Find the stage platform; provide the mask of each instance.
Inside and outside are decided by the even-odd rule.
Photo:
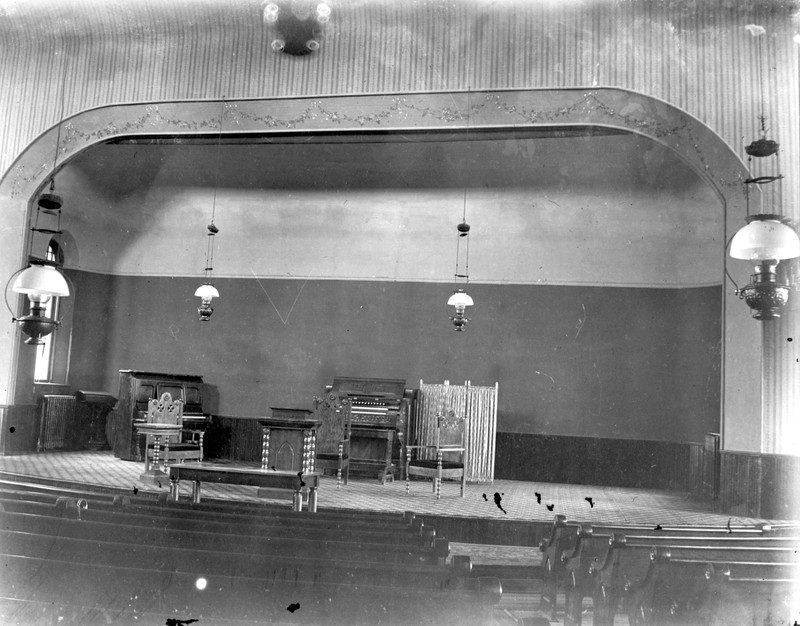
[[[467,554],[474,564],[538,566],[542,561],[538,543],[548,530],[556,514],[564,514],[568,519],[591,523],[655,524],[750,524],[768,520],[728,516],[715,512],[709,504],[683,493],[624,488],[499,480],[485,484],[467,484],[464,498],[459,497],[459,482],[443,483],[441,499],[437,500],[428,481],[412,481],[408,495],[405,481],[394,481],[383,485],[377,480],[357,478],[337,489],[336,477],[321,477],[318,493],[318,510],[343,509],[367,511],[413,511],[436,529],[437,536],[448,538],[451,548],[450,557]],[[159,485],[139,480],[144,464],[116,459],[110,451],[93,452],[48,452],[0,458],[0,478],[54,484],[62,487],[113,490],[120,493],[153,494],[168,493],[168,480]],[[564,621],[550,621],[538,606],[538,595],[505,593],[491,626],[509,626],[522,623],[548,623],[555,626]],[[203,486],[203,501],[276,502],[259,497],[257,487],[207,484]],[[179,497],[190,501],[191,485],[181,483]],[[586,610],[583,622],[586,626],[593,624],[591,610]],[[620,615],[616,625],[627,626],[628,620]],[[289,507],[291,500],[278,500]]]
[[[405,481],[397,480],[382,485],[378,480],[351,478],[348,484],[337,489],[335,477],[324,476],[320,481],[318,509],[336,508],[379,511],[412,511],[422,516],[464,518],[500,522],[527,522],[550,523],[556,514],[564,514],[568,519],[592,523],[659,524],[747,524],[766,520],[728,516],[714,511],[711,504],[685,493],[626,488],[501,480],[483,484],[467,484],[464,498],[459,497],[459,483],[443,482],[441,499],[435,499],[430,481],[412,481],[407,495]],[[116,459],[110,451],[81,452],[46,452],[0,458],[0,472],[60,481],[80,485],[93,485],[149,493],[168,492],[168,480],[159,485],[140,481],[143,464]],[[204,498],[258,502],[257,488],[233,485],[204,485]],[[181,484],[179,497],[190,499],[191,485]]]

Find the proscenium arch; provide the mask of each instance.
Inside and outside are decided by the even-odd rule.
[[[682,110],[644,94],[617,88],[571,88],[563,89],[494,90],[231,100],[174,101],[107,105],[73,115],[46,132],[26,148],[0,180],[0,198],[9,211],[26,217],[36,195],[65,162],[93,145],[127,137],[237,135],[370,132],[398,133],[414,131],[543,130],[568,127],[593,127],[640,135],[671,150],[706,182],[722,201],[725,227],[724,241],[743,224],[746,202],[742,181],[749,176],[744,162],[713,130]],[[760,394],[752,393],[753,381],[760,380],[760,343],[759,327],[751,320],[744,304],[731,292],[724,275],[719,277],[725,288],[722,316],[721,411],[720,427],[723,432],[728,415],[737,414],[744,419],[761,414]],[[0,382],[6,382],[6,404],[13,403],[19,345],[13,324],[0,330],[0,351],[10,356],[0,364]],[[24,262],[25,225],[19,224],[19,265]],[[720,249],[724,267],[727,262],[726,250]],[[57,144],[57,159],[53,160],[53,146]]]

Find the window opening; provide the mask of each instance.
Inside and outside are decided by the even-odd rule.
[[[53,365],[54,355],[54,339],[58,330],[57,326],[54,332],[43,337],[43,343],[38,347],[35,360],[34,377],[34,382],[52,382]],[[62,261],[60,248],[57,241],[53,239],[49,242],[46,254],[46,261],[55,265],[59,265]],[[55,296],[49,299],[45,306],[44,315],[55,320],[59,312],[59,297]]]

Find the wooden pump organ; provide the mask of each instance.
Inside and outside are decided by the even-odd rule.
[[[394,478],[396,470],[403,467],[409,425],[413,414],[417,390],[406,389],[404,379],[388,379],[345,377],[335,377],[332,384],[326,386],[326,392],[333,392],[349,399],[351,404],[350,474],[376,477],[383,483]]]

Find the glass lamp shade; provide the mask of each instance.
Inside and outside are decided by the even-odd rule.
[[[218,291],[212,284],[204,284],[198,287],[194,295],[200,298],[205,301],[209,301],[215,297],[221,297]]]
[[[48,298],[52,296],[70,296],[69,285],[65,278],[55,267],[44,265],[31,265],[16,277],[12,286],[12,292],[27,294],[32,301],[43,300],[42,295]]]
[[[447,303],[448,306],[455,306],[458,310],[458,308],[462,309],[467,306],[472,306],[474,303],[472,298],[462,290],[458,290],[452,295],[450,297]]]
[[[788,259],[800,256],[800,239],[793,229],[776,218],[772,219],[759,216],[754,216],[750,222],[736,233],[731,241],[730,256],[734,258],[755,261]]]

